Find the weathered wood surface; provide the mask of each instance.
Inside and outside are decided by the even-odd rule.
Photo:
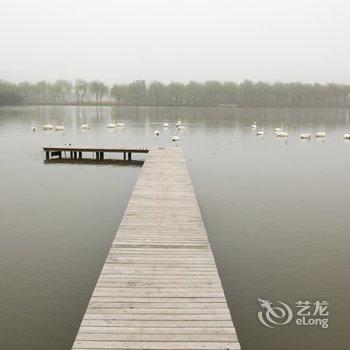
[[[79,152],[79,151],[84,152],[101,152],[114,153],[116,152],[121,153],[125,152],[140,153],[147,153],[149,152],[149,148],[145,147],[127,147],[121,146],[111,147],[105,148],[107,147],[91,147],[83,146],[85,147],[71,146],[46,146],[42,148],[45,150],[43,151],[50,151],[50,152],[54,151],[71,152],[69,151],[76,152],[74,151]]]
[[[200,212],[182,152],[179,148],[152,149],[149,153],[141,172],[116,236],[98,280],[72,349],[155,349],[182,350],[199,349],[216,350],[241,349],[239,344],[226,301]]]

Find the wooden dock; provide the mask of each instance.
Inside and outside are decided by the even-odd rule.
[[[62,157],[68,154],[70,159],[84,159],[84,153],[87,153],[95,155],[95,159],[104,159],[104,153],[123,153],[124,160],[126,160],[126,156],[128,156],[128,161],[131,161],[132,157],[132,153],[148,153],[149,149],[145,147],[127,147],[119,146],[110,148],[100,147],[82,147],[72,146],[49,146],[43,147],[44,151],[46,154],[46,160],[50,160],[52,157],[57,159],[62,159]]]
[[[230,350],[241,349],[237,338],[199,208],[181,149],[175,148],[151,149],[144,164],[110,251],[100,275],[73,345],[73,349],[104,349],[197,350]]]

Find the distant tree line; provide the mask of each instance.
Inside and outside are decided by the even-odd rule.
[[[325,85],[318,84],[288,83],[275,82],[277,83],[254,82],[246,80],[239,84],[231,82],[207,81],[203,83],[192,81],[186,84],[175,82],[167,84],[156,81],[149,83],[143,80],[139,80],[126,84],[115,84],[111,87],[99,81],[88,82],[82,79],[76,79],[74,83],[66,80],[58,80],[52,83],[47,81],[40,81],[36,83],[24,82],[14,84],[0,80],[0,105],[39,104],[107,104],[130,105],[179,106],[227,106],[250,107],[350,107],[350,86],[330,83]]]

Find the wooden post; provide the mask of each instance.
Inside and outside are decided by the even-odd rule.
[[[99,152],[96,152],[96,159],[99,159]]]
[[[77,151],[74,151],[74,158],[77,159]]]
[[[59,154],[59,159],[62,159],[62,151],[60,151]]]
[[[46,160],[49,160],[50,158],[50,152],[48,151],[46,151]]]
[[[131,161],[132,157],[131,159],[131,152],[128,152],[128,161]]]
[[[79,151],[79,159],[82,159],[82,151]]]
[[[73,156],[73,151],[70,151],[70,157],[72,160]]]
[[[100,152],[100,159],[104,159],[104,153],[102,152]]]
[[[126,153],[124,151],[123,156],[124,162],[126,159]]]

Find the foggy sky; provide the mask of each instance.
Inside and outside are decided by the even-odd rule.
[[[0,0],[0,79],[16,82],[26,80],[30,81],[83,78],[89,80],[98,79],[107,83],[132,81],[138,79],[186,82],[190,80],[204,81],[209,79],[241,81],[245,79],[268,81],[337,82],[350,84],[350,2],[337,0],[330,1],[326,0],[239,0],[123,0]]]

